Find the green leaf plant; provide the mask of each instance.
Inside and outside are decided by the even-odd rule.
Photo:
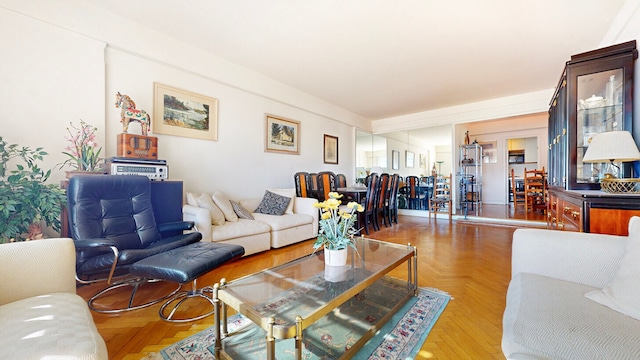
[[[41,147],[33,149],[15,144],[8,144],[0,135],[0,243],[29,240],[28,233],[32,224],[38,225],[43,222],[59,233],[61,226],[60,215],[62,206],[66,201],[65,191],[55,184],[45,184],[51,174],[51,170],[44,170],[39,165],[47,154]]]

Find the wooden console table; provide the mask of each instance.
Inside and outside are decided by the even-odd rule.
[[[640,194],[612,194],[597,190],[567,190],[550,186],[547,213],[547,224],[549,229],[619,235],[628,235],[628,221],[633,216],[640,216]]]

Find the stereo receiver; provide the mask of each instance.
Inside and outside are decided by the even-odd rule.
[[[140,175],[149,177],[152,180],[163,180],[168,179],[168,168],[166,165],[152,164],[128,163],[115,163],[111,162],[109,169],[109,173],[115,175]]]

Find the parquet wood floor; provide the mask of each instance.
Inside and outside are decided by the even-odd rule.
[[[511,239],[515,228],[506,226],[487,226],[476,223],[449,223],[447,219],[435,219],[407,216],[400,216],[400,224],[372,233],[369,237],[401,244],[410,243],[418,248],[418,278],[420,287],[433,287],[448,292],[453,298],[435,325],[419,353],[418,359],[504,359],[501,352],[502,314],[504,309],[506,291],[510,277]],[[99,331],[106,341],[111,359],[139,359],[212,325],[212,317],[190,323],[182,324],[171,324],[160,320],[157,313],[160,304],[148,308],[116,315],[92,313]],[[311,253],[312,249],[310,240],[280,249],[275,249],[244,258],[216,269],[201,278],[198,284],[213,284],[223,278],[234,279]],[[100,288],[94,285],[78,287],[78,293],[87,299]],[[195,313],[202,311],[204,305],[194,304],[187,311]],[[167,291],[171,284],[162,284],[153,291]],[[404,267],[396,276],[404,277]]]

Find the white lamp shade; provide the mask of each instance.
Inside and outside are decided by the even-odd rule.
[[[627,162],[640,160],[640,152],[630,132],[626,131],[611,131],[598,134],[592,139],[582,160],[584,163],[618,162]]]

